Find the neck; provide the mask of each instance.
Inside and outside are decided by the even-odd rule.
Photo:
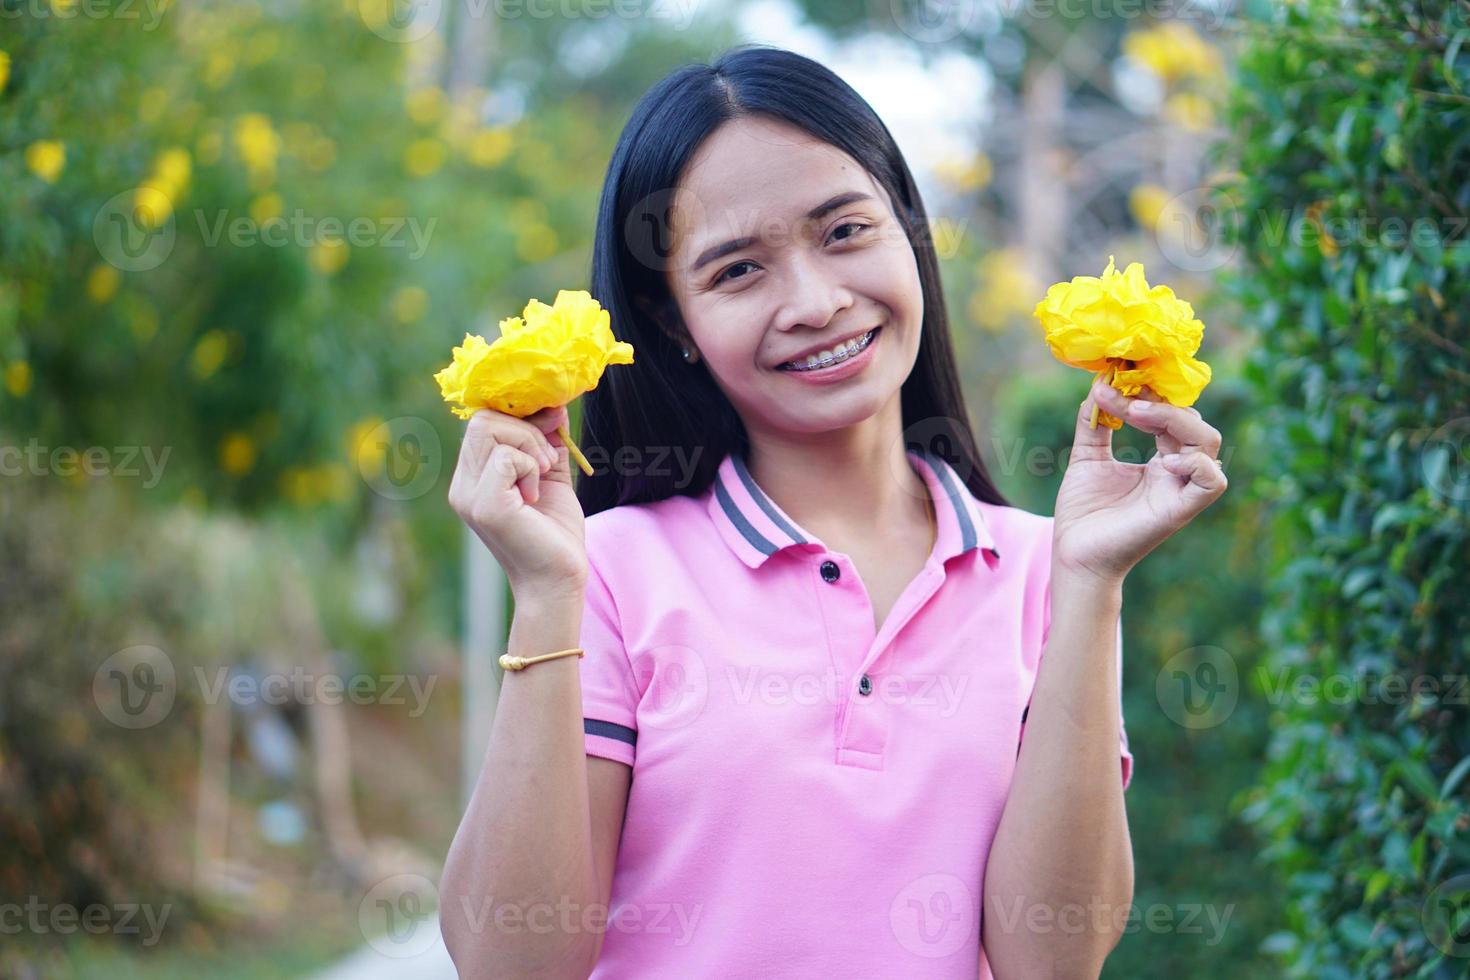
[[[747,464],[756,483],[795,522],[828,543],[850,540],[855,533],[871,534],[885,528],[911,533],[932,527],[929,511],[931,500],[927,484],[908,459],[903,441],[899,407],[896,398],[888,410],[855,426],[819,434],[764,432],[751,432]]]

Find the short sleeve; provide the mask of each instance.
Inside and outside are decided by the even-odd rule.
[[[612,595],[595,566],[590,569],[579,643],[585,655],[579,658],[585,745],[586,753],[633,766],[637,733],[636,714],[639,697],[631,666],[623,641],[618,613]]]
[[[1119,718],[1121,772],[1122,783],[1125,790],[1130,783],[1134,764],[1134,758],[1129,748],[1125,722],[1121,701],[1123,648],[1121,614],[1118,621],[1115,641],[1118,654],[1116,659],[1120,694]],[[1050,619],[1049,586],[1048,588],[1048,600],[1046,604],[1045,621],[1042,637],[1043,650],[1049,634]],[[1029,708],[1029,701],[1022,713],[1020,732],[1023,738],[1026,718]]]

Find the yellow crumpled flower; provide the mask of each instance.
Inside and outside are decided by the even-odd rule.
[[[608,364],[633,364],[634,350],[630,343],[617,341],[611,330],[609,313],[585,290],[560,290],[551,306],[532,298],[520,316],[500,320],[501,336],[489,344],[479,335],[466,334],[464,344],[453,349],[453,362],[433,376],[455,415],[468,420],[479,408],[488,408],[521,418],[546,408],[564,405],[596,386]],[[556,430],[585,474],[592,475],[593,469],[571,440],[564,425]]]
[[[1142,264],[1131,262],[1122,273],[1116,271],[1112,255],[1101,277],[1082,276],[1052,285],[1033,312],[1045,329],[1045,339],[1054,356],[1067,365],[1093,371],[1126,396],[1135,396],[1145,385],[1171,405],[1191,406],[1212,377],[1210,366],[1194,357],[1202,340],[1204,324],[1195,317],[1192,307],[1165,285],[1149,287]],[[1094,406],[1091,423],[1120,429],[1122,420]]]

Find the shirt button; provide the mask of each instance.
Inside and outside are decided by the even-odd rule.
[[[840,568],[835,562],[828,560],[822,563],[820,567],[820,571],[824,580],[830,583],[837,581],[840,575]]]
[[[870,695],[872,688],[872,683],[870,677],[864,673],[861,677],[858,688],[860,694],[864,696]]]

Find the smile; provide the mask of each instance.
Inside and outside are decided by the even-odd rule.
[[[779,366],[779,370],[797,373],[820,370],[834,366],[857,356],[866,350],[881,328],[875,328],[866,334],[832,350],[825,350],[809,357],[803,362],[787,362]]]

